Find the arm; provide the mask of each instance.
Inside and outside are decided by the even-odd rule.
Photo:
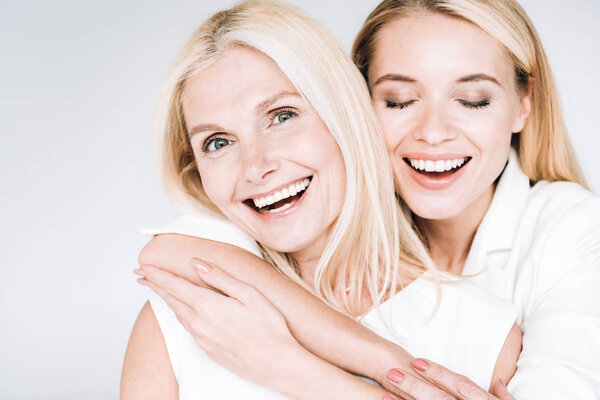
[[[285,315],[289,329],[301,345],[324,360],[348,371],[370,377],[386,386],[385,374],[390,366],[399,367],[411,374],[412,357],[401,348],[380,337],[351,319],[331,309],[314,296],[307,292],[275,270],[271,265],[241,249],[227,244],[175,234],[155,236],[141,252],[139,261],[141,266],[148,265],[160,267],[199,285],[204,284],[190,263],[191,257],[200,257],[205,260],[223,267],[232,276],[255,287]],[[329,335],[321,335],[325,331]]]
[[[146,303],[142,309],[134,326],[126,352],[122,371],[120,393],[120,400],[133,400],[137,399],[152,400],[178,400],[178,386],[174,375],[161,331],[150,305]]]
[[[600,198],[593,197],[579,203],[567,210],[546,229],[548,233],[540,250],[540,256],[531,272],[534,278],[527,289],[528,305],[523,314],[523,349],[517,367],[517,372],[507,388],[519,399],[543,398],[547,399],[582,398],[597,398],[600,394],[600,276]]]
[[[229,276],[217,267],[211,273],[205,272],[206,282],[225,295],[195,285],[186,280],[155,268],[145,267],[139,273],[146,277],[139,281],[160,295],[175,313],[181,323],[210,359],[242,378],[279,392],[291,399],[368,399],[379,400],[388,393],[383,389],[373,386],[318,358],[298,344],[289,331],[284,318],[279,311],[254,288]]]

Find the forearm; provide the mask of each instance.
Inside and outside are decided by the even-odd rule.
[[[363,400],[380,400],[390,393],[383,389],[368,383],[328,363],[302,348],[301,351],[291,352],[283,357],[285,365],[281,368],[283,377],[273,384],[273,388],[292,400],[322,400],[326,399]]]
[[[318,299],[279,273],[271,265],[243,250],[227,244],[180,235],[158,235],[145,247],[140,256],[140,265],[153,265],[167,270],[198,284],[203,285],[190,261],[192,257],[198,257],[204,260],[218,265],[234,277],[255,287],[277,307],[286,318],[290,330],[301,345],[321,358],[348,371],[370,377],[381,382],[388,368],[401,366],[403,359],[408,366],[411,357],[400,348],[381,338],[352,319],[332,310]]]

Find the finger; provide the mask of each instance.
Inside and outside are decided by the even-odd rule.
[[[144,272],[144,277],[150,282],[191,307],[195,308],[199,304],[207,304],[210,300],[206,298],[212,291],[208,289],[202,288],[183,278],[177,276],[161,269],[149,266],[141,267]]]
[[[246,304],[252,301],[260,301],[262,297],[256,295],[260,293],[252,286],[235,278],[218,266],[198,258],[192,258],[191,262],[196,269],[201,279],[206,283],[212,287],[219,290],[227,295],[240,301],[241,303]]]
[[[491,395],[484,389],[480,387],[464,376],[453,372],[440,365],[425,359],[416,359],[412,361],[414,369],[422,376],[433,382],[447,392],[452,394],[456,397],[465,400],[488,400],[496,398]]]
[[[491,389],[491,393],[496,396],[499,400],[514,400],[514,397],[509,393],[507,388],[504,382],[500,379],[497,380],[497,381],[493,383]]]
[[[142,285],[148,287],[156,293],[160,297],[165,301],[169,307],[175,314],[182,324],[189,324],[192,320],[194,316],[194,310],[186,304],[174,296],[170,294],[160,287],[156,285],[144,278],[141,278],[137,281]]]
[[[396,369],[390,369],[386,376],[389,381],[403,393],[417,400],[456,400],[455,397],[444,391],[434,385],[409,374],[406,374]]]

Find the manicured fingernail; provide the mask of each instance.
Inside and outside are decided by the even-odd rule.
[[[395,369],[391,369],[387,372],[386,377],[393,382],[397,383],[401,383],[405,378],[404,374],[401,372]]]
[[[415,359],[413,362],[413,367],[420,371],[426,371],[429,367],[429,366],[428,362],[422,359]]]
[[[211,270],[211,266],[206,262],[198,258],[192,258],[192,265],[196,268],[198,272],[205,273],[210,271]]]
[[[148,281],[144,278],[138,278],[136,281],[140,284],[144,286],[148,286]]]
[[[144,270],[140,268],[137,268],[133,270],[133,273],[140,276],[144,276]]]

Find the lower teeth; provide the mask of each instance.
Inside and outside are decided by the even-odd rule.
[[[280,207],[276,209],[271,209],[264,211],[268,213],[273,213],[283,211],[289,208],[295,202],[289,202],[291,203],[287,203]]]

